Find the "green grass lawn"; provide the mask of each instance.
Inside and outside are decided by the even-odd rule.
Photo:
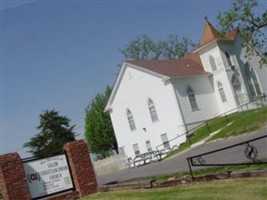
[[[229,179],[225,180],[191,184],[168,188],[156,189],[149,189],[122,191],[103,193],[99,193],[82,198],[82,200],[128,200],[163,200],[167,199],[169,200],[173,199],[192,200],[243,200],[263,200],[267,199],[267,178],[252,178],[248,179]],[[212,121],[208,122],[208,128],[206,125],[197,130],[191,138],[183,144],[176,150],[167,156],[169,157],[191,147],[189,146],[209,136],[210,132],[213,132],[217,130],[221,130],[220,132],[208,139],[208,141],[234,136],[254,131],[267,125],[267,107],[264,108],[241,112],[234,113],[225,117],[218,118]],[[252,165],[239,166],[215,167],[197,170],[194,171],[194,176],[220,173],[230,171],[239,171],[261,169],[266,169],[266,165]],[[188,171],[179,173],[161,176],[140,178],[142,179],[131,180],[128,182],[142,182],[154,179],[157,181],[165,181],[174,176],[178,178],[185,175],[189,175]]]
[[[234,123],[226,127],[221,131],[217,134],[210,138],[209,141],[215,140],[221,138],[226,138],[232,136],[236,136],[242,134],[251,132],[259,129],[267,125],[267,107],[264,107],[264,108],[247,111],[245,112],[235,113],[229,116],[230,117],[230,121]]]
[[[165,159],[170,157],[189,148],[193,144],[198,142],[209,136],[210,132],[215,132],[213,131],[222,130],[207,141],[210,141],[222,138],[226,138],[231,136],[235,136],[246,133],[254,131],[263,127],[267,125],[267,107],[263,107],[265,108],[256,109],[242,112],[238,112],[231,114],[227,116],[220,117],[208,122],[208,126],[204,125],[200,128],[194,132],[193,136],[183,144],[177,149],[170,153]],[[227,124],[231,124],[228,127]]]
[[[228,171],[235,172],[253,171],[262,170],[267,170],[267,165],[265,164],[246,164],[248,165],[232,166],[210,167],[202,169],[197,169],[193,171],[193,173],[194,177],[199,176],[207,175],[210,174],[216,174],[230,172]],[[189,171],[183,171],[185,172],[180,172],[172,174],[168,174],[157,176],[152,176],[134,179],[128,180],[124,182],[127,183],[140,183],[149,182],[152,180],[158,181],[159,182],[166,181],[170,178],[172,178],[174,177],[178,179],[184,176],[186,176],[190,177],[190,175]]]
[[[267,178],[250,178],[248,179],[231,179],[216,181],[201,183],[197,183],[167,188],[155,189],[145,189],[131,190],[101,193],[94,194],[86,197],[83,197],[82,200],[173,200],[214,200],[263,200],[267,199]]]

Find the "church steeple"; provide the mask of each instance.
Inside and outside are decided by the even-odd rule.
[[[200,46],[202,46],[218,38],[220,38],[220,34],[212,25],[208,20],[207,16],[205,16],[205,21],[206,21],[204,29],[204,31],[200,44]]]

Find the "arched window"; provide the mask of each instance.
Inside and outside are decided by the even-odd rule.
[[[188,87],[187,89],[187,93],[190,105],[192,110],[194,110],[198,109],[198,106],[196,101],[195,94],[191,87]]]
[[[252,67],[250,67],[248,63],[246,63],[245,68],[246,79],[248,83],[249,89],[252,96],[253,97],[258,96],[262,94],[260,84],[259,84],[257,76],[255,72]]]
[[[232,77],[231,83],[232,82],[233,87],[235,91],[240,91],[241,90],[241,86],[240,82],[236,76],[234,74]]]
[[[234,66],[234,65],[231,60],[231,58],[228,52],[226,51],[225,50],[225,55],[229,66],[231,67]]]
[[[148,106],[151,118],[151,119],[153,122],[158,121],[158,117],[154,103],[150,98],[148,101]]]
[[[209,56],[209,60],[210,62],[211,68],[213,71],[217,70],[217,69],[214,57],[213,56]]]
[[[242,91],[242,86],[239,80],[235,74],[232,77],[231,81],[234,91],[237,104],[239,105],[245,102],[246,100],[244,95]]]
[[[128,108],[127,111],[127,117],[129,125],[131,131],[136,130],[136,128],[134,120],[132,113]]]
[[[218,85],[218,89],[222,102],[226,102],[227,101],[223,87],[221,83],[222,82],[218,82],[217,87]]]

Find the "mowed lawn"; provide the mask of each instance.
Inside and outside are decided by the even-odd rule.
[[[209,139],[208,142],[213,140],[226,138],[243,134],[249,133],[262,128],[263,127],[267,126],[267,107],[246,111],[233,113],[227,116],[227,119],[225,116],[217,118],[213,120],[208,122],[208,127],[205,125],[194,132],[194,134],[188,142],[188,140],[177,149],[167,155],[165,159],[170,157],[184,150],[189,148],[192,144],[196,143],[205,138],[209,136],[210,132],[213,132],[221,129],[220,132]]]
[[[82,200],[180,200],[178,199],[185,200],[267,200],[267,178],[248,178],[246,179],[231,179],[216,181],[200,183],[196,183],[167,188],[155,189],[149,189],[121,191],[101,193],[94,194],[86,197],[82,198]]]

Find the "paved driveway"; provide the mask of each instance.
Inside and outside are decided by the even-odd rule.
[[[115,182],[127,180],[131,179],[136,178],[169,174],[185,171],[188,171],[188,164],[186,158],[192,156],[207,152],[221,148],[238,143],[255,138],[265,135],[267,135],[267,126],[259,131],[223,140],[208,143],[192,148],[169,159],[164,161],[158,162],[132,169],[127,169],[123,170],[110,174],[99,176],[97,177],[97,181],[99,185]],[[207,161],[225,162],[238,162],[247,161],[247,160],[244,154],[244,146],[238,146],[240,147],[229,149],[229,150],[214,154],[212,154],[206,157]],[[260,158],[267,158],[267,138],[257,141],[252,144],[257,147],[259,154]]]

